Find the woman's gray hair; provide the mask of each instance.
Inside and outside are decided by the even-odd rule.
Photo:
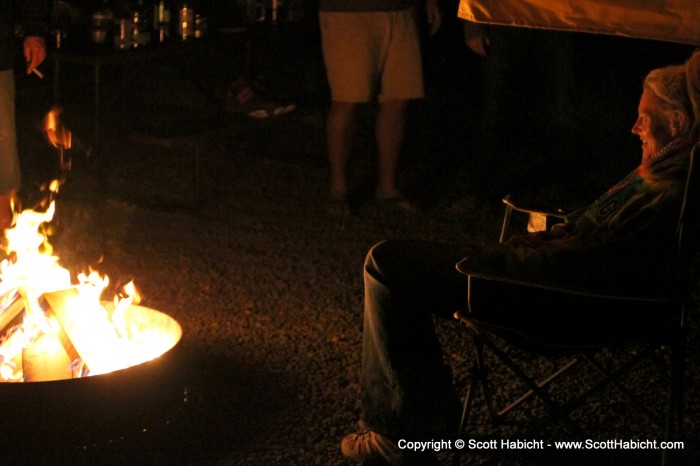
[[[700,50],[698,50],[682,65],[669,66],[651,71],[644,80],[644,87],[650,90],[660,99],[662,110],[670,116],[675,112],[680,112],[685,116],[684,123],[679,130],[682,135],[692,133],[690,136],[697,139],[700,135]]]
[[[700,49],[697,49],[689,59],[685,62],[685,71],[687,78],[687,90],[690,100],[693,113],[690,115],[694,116],[691,131],[696,139],[700,137]]]

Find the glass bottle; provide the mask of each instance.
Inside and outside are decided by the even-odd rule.
[[[102,0],[98,9],[92,13],[90,25],[90,38],[92,43],[98,45],[102,45],[106,43],[111,31],[114,19],[114,14],[110,9],[108,0]]]
[[[133,22],[133,47],[135,48],[147,45],[151,39],[151,22],[149,19],[149,15],[145,6],[143,0],[138,0],[136,7],[132,14]]]
[[[181,2],[179,7],[178,14],[177,34],[184,41],[186,41],[194,39],[195,23],[195,10],[190,2]]]
[[[153,30],[156,36],[156,40],[161,43],[168,39],[170,35],[170,28],[171,16],[170,3],[164,0],[159,0],[154,3],[153,10]]]

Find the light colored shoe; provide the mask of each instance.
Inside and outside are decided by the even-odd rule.
[[[403,462],[401,451],[395,443],[380,434],[370,431],[363,431],[358,433],[347,435],[341,441],[341,452],[347,458],[359,463],[366,461],[379,462],[384,462],[389,465],[401,465]]]
[[[251,81],[243,77],[240,77],[230,85],[226,92],[225,105],[225,109],[230,112],[247,114],[248,116],[259,119],[263,119],[282,115],[290,112],[296,109],[296,105],[292,103],[282,104],[268,98],[263,97],[261,93],[264,89],[259,82]]]

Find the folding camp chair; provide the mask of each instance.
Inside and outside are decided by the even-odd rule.
[[[561,421],[569,431],[580,434],[580,426],[568,416],[592,395],[609,385],[617,389],[630,404],[662,428],[664,439],[674,439],[682,436],[684,355],[686,313],[692,301],[689,274],[691,251],[697,242],[698,211],[697,176],[694,164],[700,143],[692,151],[688,176],[675,238],[675,285],[672,291],[659,294],[637,295],[622,294],[525,280],[508,276],[501,272],[477,270],[466,260],[457,264],[457,269],[468,277],[468,309],[456,313],[455,317],[468,329],[475,342],[475,359],[464,402],[460,433],[464,432],[474,405],[476,390],[481,389],[491,421],[497,422],[517,407],[534,398],[539,398],[552,417]],[[661,355],[668,366],[668,396],[664,417],[646,407],[620,382],[621,374],[635,367],[649,355]],[[488,350],[528,387],[526,391],[497,412],[491,394],[485,354]],[[562,402],[552,395],[552,382],[587,364],[602,378],[575,397]],[[506,348],[514,346],[540,356],[552,356],[567,360],[550,375],[536,379],[525,371]],[[561,210],[532,209],[507,198],[501,241],[506,236],[513,212],[526,212],[536,220],[542,215],[564,216]],[[634,344],[633,356],[614,369],[600,362],[598,356],[603,348],[616,354]],[[666,464],[667,458],[665,449],[661,464]]]

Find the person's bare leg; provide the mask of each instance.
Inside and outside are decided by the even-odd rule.
[[[333,101],[328,113],[326,130],[328,154],[330,167],[330,183],[329,187],[331,199],[336,200],[345,200],[348,194],[347,165],[352,151],[355,132],[355,111],[356,103]]]
[[[399,157],[403,141],[407,100],[391,100],[380,104],[375,127],[379,161],[378,166],[378,183],[376,193],[377,199],[403,199],[402,195],[396,184],[397,169]],[[404,200],[397,202],[397,206],[407,210],[413,210],[411,203]]]

